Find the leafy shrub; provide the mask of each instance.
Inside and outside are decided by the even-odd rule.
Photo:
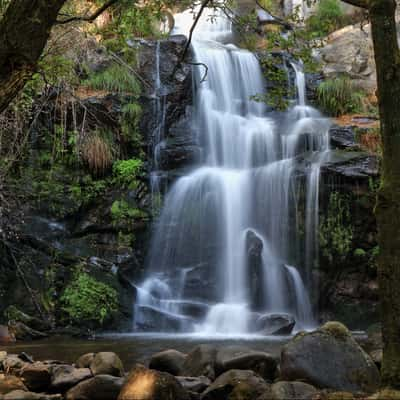
[[[137,208],[132,207],[124,200],[115,200],[111,207],[111,214],[113,221],[117,224],[123,222],[125,222],[130,219],[144,218],[146,215],[144,212]]]
[[[132,158],[132,159],[116,161],[113,166],[114,183],[119,184],[123,188],[134,189],[137,187],[138,183],[137,179],[140,175],[143,167],[143,161],[136,158]]]
[[[311,16],[307,19],[306,24],[307,30],[312,33],[314,37],[321,37],[326,35],[346,25],[349,21],[344,14],[340,4],[339,0],[320,0],[318,3],[317,9],[314,15]]]
[[[321,218],[319,229],[319,241],[323,256],[331,263],[336,259],[339,261],[343,261],[351,250],[353,238],[353,229],[350,223],[350,213],[348,205],[338,192],[332,192],[330,196],[326,215]]]
[[[103,325],[107,318],[109,318],[112,314],[118,310],[118,298],[117,291],[113,288],[103,283],[98,281],[84,272],[77,272],[71,282],[69,283],[61,297],[62,310],[67,314],[71,322],[75,324],[81,324],[87,322],[96,325]]]
[[[326,80],[319,85],[317,89],[317,100],[320,106],[324,111],[333,116],[339,116],[348,113],[358,112],[362,110],[362,102],[363,94],[359,91],[357,89],[352,81],[344,76],[339,78]]]

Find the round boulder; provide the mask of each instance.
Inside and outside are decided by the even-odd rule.
[[[94,358],[96,354],[94,353],[87,353],[77,358],[79,359],[75,362],[75,366],[78,368],[89,368],[94,359]]]
[[[124,376],[124,371],[122,362],[116,354],[112,352],[100,352],[95,355],[90,365],[90,368],[94,376],[95,375],[109,375],[113,376],[120,377]]]
[[[171,349],[167,350],[154,354],[151,358],[149,364],[149,368],[157,370],[163,372],[167,372],[173,375],[181,375],[183,365],[187,355],[176,350]]]
[[[97,376],[81,382],[69,390],[66,394],[66,400],[116,400],[119,394],[124,383],[124,378],[120,378],[108,375],[97,375]]]
[[[201,396],[201,400],[254,400],[264,393],[269,391],[270,385],[266,383],[263,379],[252,371],[248,370],[230,370],[219,376],[208,388]]]
[[[64,392],[75,385],[84,380],[91,378],[92,376],[91,370],[88,368],[75,368],[69,365],[60,365],[53,368],[52,372],[51,383],[51,387],[54,392]]]
[[[45,364],[41,362],[36,362],[32,364],[27,364],[22,368],[20,372],[20,376],[28,389],[35,392],[44,391],[50,386],[51,381],[51,377],[50,366]]]
[[[252,370],[263,378],[268,381],[274,381],[277,371],[277,360],[271,355],[267,353],[258,351],[254,351],[248,348],[241,346],[228,346],[218,350],[216,358],[216,368],[217,376],[232,369],[248,370]]]
[[[301,382],[288,382],[282,381],[276,383],[272,385],[269,393],[266,397],[261,396],[258,400],[279,400],[283,399],[288,400],[312,400],[317,393],[317,389],[311,385]]]
[[[167,373],[140,367],[136,367],[130,374],[119,395],[118,400],[189,400],[189,394],[181,385],[173,375]]]
[[[372,360],[355,341],[346,327],[339,322],[329,322],[317,330],[309,333],[301,332],[283,347],[281,354],[281,378],[285,380],[302,380],[314,385],[319,388],[328,388],[340,391],[357,392],[373,392],[379,387],[380,381],[379,371]]]

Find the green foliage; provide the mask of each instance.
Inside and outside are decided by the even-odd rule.
[[[330,196],[326,215],[321,218],[319,229],[319,237],[320,247],[322,251],[322,255],[331,263],[335,261],[338,262],[343,261],[351,251],[353,238],[353,229],[350,223],[350,214],[348,205],[345,199],[337,192],[332,192]]]
[[[84,83],[88,86],[94,89],[120,93],[127,93],[136,94],[140,93],[140,86],[137,80],[132,73],[127,67],[117,64],[113,64],[108,68],[89,77]]]
[[[354,250],[354,256],[358,258],[364,258],[367,254],[367,253],[364,249],[358,248]]]
[[[113,177],[114,183],[120,185],[120,187],[130,189],[136,189],[138,182],[138,178],[141,174],[143,166],[143,161],[136,158],[132,158],[132,159],[116,161],[113,166]]]
[[[118,296],[115,289],[103,283],[96,280],[85,272],[77,271],[71,282],[67,286],[60,300],[62,305],[62,309],[68,316],[71,322],[78,325],[88,322],[101,326],[114,313],[118,310]]]
[[[112,204],[111,209],[111,214],[113,221],[117,224],[129,221],[129,220],[136,219],[145,218],[146,214],[139,209],[132,207],[124,200],[117,200]]]
[[[326,80],[319,85],[317,89],[317,100],[320,107],[331,116],[339,116],[347,113],[362,112],[362,103],[363,93],[358,90],[350,79],[345,77],[341,77],[339,78]]]
[[[341,7],[339,0],[319,0],[315,14],[309,17],[306,22],[307,29],[313,36],[318,37],[322,37],[336,30],[345,25],[349,22],[345,16]]]
[[[278,110],[283,110],[287,109],[291,95],[288,89],[288,77],[285,69],[280,64],[284,61],[279,58],[268,56],[261,60],[261,62],[265,76],[268,81],[273,83],[273,86],[267,91],[265,95],[261,95],[259,94],[253,97],[254,100],[263,102]]]

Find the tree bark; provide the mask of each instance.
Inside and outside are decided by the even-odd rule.
[[[378,271],[380,290],[381,312],[383,340],[384,345],[382,371],[382,383],[387,386],[400,388],[400,53],[397,38],[395,15],[396,4],[394,0],[370,0],[368,6],[374,47],[377,76],[379,108],[383,148],[382,167],[382,179],[377,202],[376,213],[378,225],[380,253]]]
[[[17,95],[36,70],[37,63],[49,38],[52,26],[55,24],[58,13],[66,0],[12,0],[3,18],[0,22],[0,114]]]

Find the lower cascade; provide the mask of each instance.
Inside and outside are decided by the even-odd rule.
[[[218,12],[212,19],[206,12],[202,15],[194,33],[192,47],[196,64],[205,64],[209,70],[204,80],[204,66],[195,66],[195,97],[192,127],[203,150],[203,163],[192,172],[178,179],[164,198],[164,205],[156,225],[148,262],[146,279],[137,288],[134,315],[134,331],[197,333],[209,335],[273,334],[274,319],[283,318],[297,330],[315,326],[315,311],[312,305],[313,276],[312,271],[317,255],[318,202],[320,166],[329,149],[328,132],[331,123],[316,110],[306,104],[305,78],[300,65],[291,64],[296,77],[297,98],[286,113],[272,114],[265,104],[253,100],[254,96],[265,93],[265,83],[259,62],[255,54],[231,44],[233,30],[230,20]],[[177,15],[175,33],[188,34],[194,15],[188,11]],[[307,160],[306,173],[299,173],[299,156]]]

